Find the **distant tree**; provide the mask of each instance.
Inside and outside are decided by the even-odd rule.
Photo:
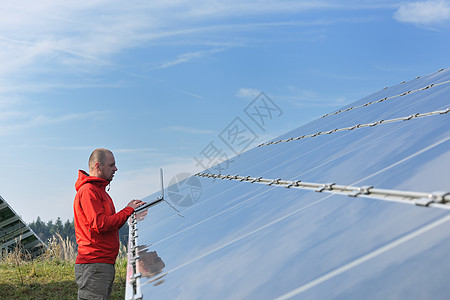
[[[69,238],[69,239],[74,241],[76,240],[75,237],[74,222],[73,218],[72,221],[67,220],[64,225],[62,231],[62,235]]]
[[[44,232],[46,239],[43,241],[45,242],[55,234],[54,225],[52,220],[51,220],[47,222],[47,226],[45,228]]]
[[[46,224],[42,221],[40,217],[38,215],[37,219],[29,224],[30,228],[36,233],[41,240],[46,241],[45,234],[46,236],[45,230],[46,232]]]
[[[74,221],[72,218],[72,221],[68,220],[63,224],[61,219],[62,218],[58,217],[54,224],[52,220],[51,220],[46,223],[42,221],[39,215],[36,220],[28,224],[31,229],[39,236],[43,242],[48,242],[57,232],[64,239],[69,238],[70,241],[76,243]],[[129,233],[127,222],[119,231],[119,238],[122,244],[126,246],[128,245],[128,237]]]
[[[55,230],[54,228],[55,233],[59,233],[61,236],[63,229],[63,225],[60,217],[58,217],[55,223]]]

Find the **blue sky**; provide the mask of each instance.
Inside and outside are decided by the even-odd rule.
[[[4,0],[0,12],[0,195],[29,223],[39,216],[46,221],[60,217],[64,220],[72,218],[72,206],[77,169],[87,169],[87,159],[93,149],[103,146],[114,151],[119,170],[112,183],[110,192],[119,211],[130,199],[145,197],[159,189],[159,167],[164,168],[166,183],[178,173],[202,171],[195,158],[200,159],[213,147],[221,153],[221,158],[233,156],[233,152],[220,137],[236,124],[244,124],[253,134],[252,147],[383,88],[449,67],[450,31],[450,1],[355,1],[264,1],[130,1],[68,1],[46,0],[37,2]],[[277,108],[261,127],[244,112],[263,101]]]

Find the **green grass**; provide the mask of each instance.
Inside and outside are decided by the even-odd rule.
[[[77,299],[77,287],[74,274],[74,262],[70,262],[58,259],[53,259],[46,257],[28,261],[11,257],[0,262],[0,299]],[[126,269],[127,262],[125,258],[119,258],[116,263],[116,276],[111,297],[111,299],[125,299]]]

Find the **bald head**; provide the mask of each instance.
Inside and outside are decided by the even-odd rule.
[[[109,181],[111,181],[115,171],[117,171],[115,164],[115,159],[113,154],[110,150],[102,148],[98,148],[100,149],[95,149],[92,153],[89,158],[89,174],[92,176],[99,177]]]
[[[96,149],[91,153],[91,154],[89,158],[89,169],[90,171],[94,169],[95,165],[95,163],[99,163],[102,165],[104,165],[106,161],[107,154],[112,154],[111,150],[100,148]]]

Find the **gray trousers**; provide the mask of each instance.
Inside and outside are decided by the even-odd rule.
[[[75,264],[75,274],[76,282],[79,288],[78,291],[78,300],[105,300],[110,299],[113,283],[115,276],[115,268],[113,264],[99,263],[94,263],[92,264]]]

